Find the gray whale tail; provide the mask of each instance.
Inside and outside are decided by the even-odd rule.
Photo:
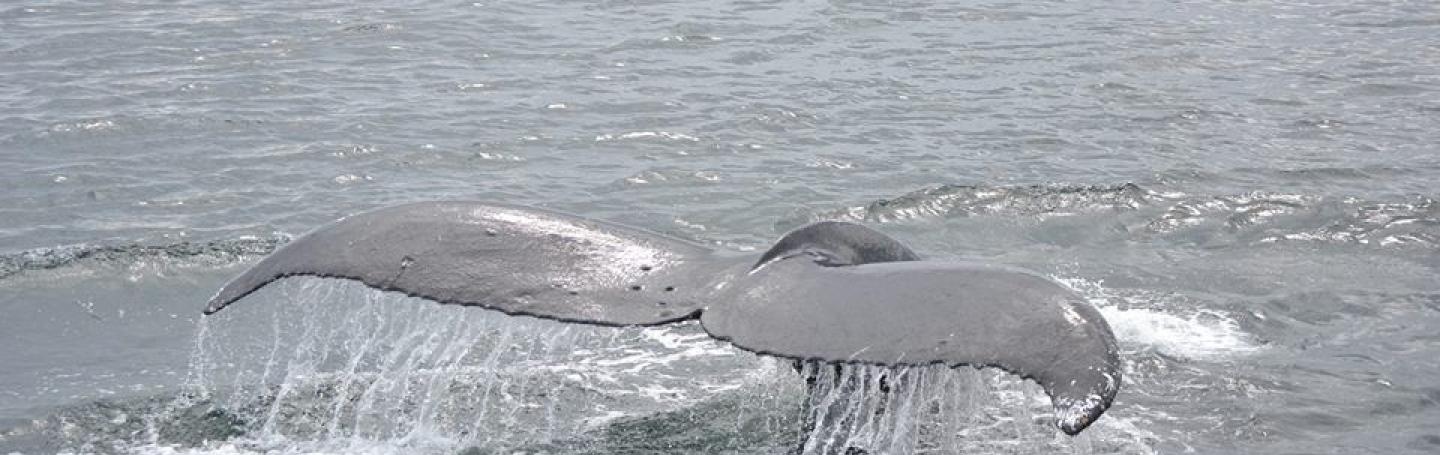
[[[1059,283],[1028,272],[982,264],[925,261],[902,244],[874,230],[852,223],[820,222],[790,232],[758,258],[717,252],[695,243],[631,227],[528,207],[478,202],[426,202],[389,207],[344,218],[294,240],[229,282],[209,301],[204,313],[213,314],[274,280],[300,275],[353,279],[382,290],[395,291],[444,303],[481,307],[510,314],[609,326],[656,325],[698,318],[707,333],[752,352],[791,359],[895,366],[941,364],[952,366],[994,367],[1037,381],[1052,399],[1059,429],[1074,436],[1090,425],[1110,406],[1121,382],[1117,342],[1096,308]]]

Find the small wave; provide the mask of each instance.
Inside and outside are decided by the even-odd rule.
[[[981,215],[1026,215],[1048,213],[1072,213],[1105,210],[1125,210],[1137,208],[1151,200],[1158,198],[1157,194],[1131,183],[1115,185],[1076,186],[1072,185],[1038,185],[1011,187],[948,185],[920,190],[892,199],[882,199],[865,205],[824,212],[812,216],[812,221],[825,220],[859,220],[877,222],[887,222],[917,219]]]
[[[720,174],[710,171],[694,171],[674,169],[661,169],[657,170],[646,170],[624,178],[617,182],[614,186],[623,187],[641,185],[688,185],[712,183],[722,180]]]
[[[388,23],[364,23],[343,27],[342,31],[347,33],[362,34],[377,34],[395,31],[400,29],[401,27],[397,25]]]
[[[706,43],[722,41],[722,38],[705,35],[673,35],[661,38],[659,41],[669,43]]]
[[[61,123],[53,125],[47,130],[52,133],[67,133],[85,131],[104,131],[116,129],[117,124],[114,120],[108,119],[96,119],[90,120],[66,123]]]
[[[677,141],[698,142],[700,138],[681,133],[662,131],[636,131],[617,134],[604,134],[596,136],[594,140],[597,142],[603,142],[619,140],[646,140]]]
[[[1261,223],[1266,219],[1281,215],[1289,214],[1313,204],[1315,198],[1300,195],[1257,193],[1245,195],[1182,199],[1170,206],[1165,213],[1150,222],[1146,227],[1153,232],[1169,232],[1185,226],[1200,224],[1218,217],[1223,219],[1226,226],[1233,230]]]
[[[158,259],[170,261],[187,261],[219,264],[232,262],[244,257],[268,254],[289,240],[289,236],[255,237],[247,236],[242,238],[204,242],[183,242],[167,245],[145,245],[139,244],[117,245],[75,245],[36,249],[0,256],[0,280],[25,272],[58,269],[87,263],[108,264],[130,264],[143,259]]]
[[[1312,241],[1374,245],[1383,247],[1400,246],[1414,246],[1433,247],[1440,246],[1440,207],[1433,199],[1419,198],[1410,203],[1344,203],[1351,206],[1345,215],[1320,227],[1296,232],[1275,234],[1261,240],[1267,242],[1296,241]]]
[[[915,191],[895,198],[878,200],[867,204],[817,212],[806,212],[776,225],[791,226],[822,220],[886,222],[980,216],[1066,215],[1110,211],[1126,213],[1122,222],[1133,235],[1166,237],[1209,244],[1239,243],[1248,245],[1293,242],[1348,244],[1392,248],[1440,248],[1440,206],[1434,198],[1419,196],[1401,202],[1377,202],[1353,198],[1268,192],[1208,196],[1154,191],[1129,183],[1114,185],[1042,185],[1007,187],[947,185]]]
[[[1440,206],[1431,198],[1419,197],[1407,202],[1380,203],[1347,198],[1330,198],[1289,194],[1254,193],[1236,196],[1198,197],[1178,199],[1162,213],[1145,226],[1146,231],[1159,234],[1178,233],[1189,230],[1202,230],[1210,226],[1221,228],[1224,235],[1261,244],[1294,242],[1359,245],[1381,247],[1412,247],[1431,248],[1440,247]]]

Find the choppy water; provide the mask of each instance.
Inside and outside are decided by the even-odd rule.
[[[0,390],[0,452],[289,453],[449,453],[517,450],[556,453],[783,453],[805,439],[816,451],[848,439],[887,451],[1014,453],[1435,453],[1440,446],[1440,66],[1440,8],[1432,2],[946,2],[934,1],[499,2],[183,1],[17,1],[0,5]],[[807,396],[788,366],[709,341],[691,326],[662,329],[590,329],[435,306],[332,281],[290,280],[201,325],[199,307],[219,284],[294,235],[343,215],[401,201],[483,199],[542,206],[631,224],[731,249],[759,249],[785,230],[814,219],[857,219],[904,240],[929,257],[986,260],[1031,268],[1069,283],[1099,305],[1122,343],[1127,377],[1115,406],[1079,439],[1049,429],[1039,388],[990,372],[918,371],[889,409],[916,409],[877,417],[852,394]],[[833,382],[868,391],[878,372],[851,368]],[[833,422],[805,436],[801,418]]]

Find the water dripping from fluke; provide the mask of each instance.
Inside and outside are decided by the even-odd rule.
[[[205,321],[197,334],[185,399],[233,416],[235,431],[223,440],[243,451],[319,452],[386,451],[391,447],[428,453],[456,453],[471,449],[489,451],[553,444],[556,440],[590,441],[611,422],[663,412],[746,386],[747,379],[728,375],[697,385],[687,370],[704,369],[723,370],[722,363],[752,370],[757,362],[753,357],[741,357],[722,343],[690,340],[707,339],[695,324],[664,328],[615,328],[574,326],[557,322],[460,308],[418,305],[404,298],[335,280],[295,280],[256,295],[274,300],[267,311],[228,313]],[[157,436],[148,443],[161,446],[180,442]],[[159,419],[179,419],[180,413],[157,415]],[[684,342],[651,339],[684,336]]]
[[[151,435],[144,445],[191,447],[204,451],[224,446],[241,452],[568,453],[722,453],[885,454],[1063,450],[1076,442],[1054,434],[1049,405],[1039,386],[993,369],[870,366],[805,363],[791,369],[791,361],[753,355],[711,339],[694,325],[642,328],[589,327],[455,307],[416,304],[407,298],[338,280],[291,280],[257,294],[268,311],[228,312],[205,320],[198,329],[186,393],[152,415]],[[178,436],[175,428],[190,428],[191,436]]]
[[[887,367],[863,365],[842,365],[807,362],[796,367],[810,385],[804,399],[801,444],[792,452],[810,455],[898,454],[923,453],[991,453],[996,451],[1047,452],[1063,449],[1072,442],[1054,435],[1049,419],[1034,419],[1033,414],[1050,412],[1042,394],[1034,385],[1014,380],[992,370],[954,369],[941,366],[921,367]],[[1019,415],[1008,415],[1019,408]]]

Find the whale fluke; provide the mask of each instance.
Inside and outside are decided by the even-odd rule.
[[[426,202],[389,207],[344,218],[290,242],[224,286],[209,302],[205,314],[214,313],[270,282],[287,276],[306,275],[354,279],[381,290],[397,291],[443,303],[478,306],[507,313],[602,325],[653,325],[693,318],[703,305],[701,285],[710,282],[703,272],[733,264],[701,245],[641,230],[534,208],[471,202]]]
[[[936,364],[996,367],[1037,381],[1051,397],[1061,431],[1076,435],[1109,408],[1121,382],[1117,345],[1108,326],[1095,308],[1060,283],[1027,272],[987,265],[922,260],[913,251],[882,233],[853,223],[820,222],[792,231],[759,257],[717,252],[695,243],[639,229],[534,208],[479,202],[424,202],[386,208],[347,217],[294,240],[225,285],[208,303],[204,313],[211,315],[278,278],[301,275],[354,279],[381,290],[396,291],[444,303],[477,306],[507,313],[598,325],[655,325],[697,318],[710,335],[756,353],[794,359],[898,366]]]
[[[787,261],[771,265],[728,301],[725,306],[706,310],[700,317],[704,328],[713,336],[753,352],[796,359],[886,365],[925,365],[939,363],[954,367],[963,365],[996,367],[1037,381],[1051,397],[1060,430],[1077,435],[1109,407],[1120,384],[1118,351],[1112,333],[1096,309],[1068,289],[1048,279],[1023,272],[986,265],[922,261],[878,263],[852,267],[818,267]]]

